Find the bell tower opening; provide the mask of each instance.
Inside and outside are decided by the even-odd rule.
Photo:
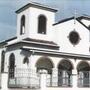
[[[51,29],[53,29],[53,25],[55,17],[55,13],[57,10],[46,6],[44,5],[39,4],[35,3],[32,3],[32,2],[24,6],[16,11],[17,15],[17,36],[19,40],[20,38],[20,40],[28,38],[33,39],[43,40],[50,41],[52,40],[53,32],[55,32]]]
[[[38,18],[38,33],[42,34],[46,34],[46,17],[44,15],[40,15]]]
[[[21,24],[20,31],[20,35],[24,34],[25,32],[25,15],[22,15],[21,20]]]

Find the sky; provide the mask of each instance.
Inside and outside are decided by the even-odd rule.
[[[90,16],[90,0],[0,0],[0,42],[6,40],[15,36],[16,36],[17,24],[17,16],[15,12],[17,10],[24,5],[27,5],[25,4],[32,2],[30,1],[39,3],[44,4],[57,9],[59,11],[56,14],[55,22],[57,22],[63,19],[71,17],[75,15],[75,10],[77,14],[77,16],[81,16],[81,15],[85,14]]]

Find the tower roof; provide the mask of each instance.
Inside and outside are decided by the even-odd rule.
[[[27,4],[16,11],[16,13],[19,13],[30,7],[33,7],[41,9],[46,10],[53,12],[57,12],[57,10],[48,6],[38,3],[34,2],[31,2]]]

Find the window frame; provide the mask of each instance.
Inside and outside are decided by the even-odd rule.
[[[47,19],[45,15],[39,15],[38,18],[38,34],[44,34],[44,36],[47,32]],[[43,22],[43,23],[42,24],[42,22]]]
[[[21,16],[20,25],[20,35],[23,35],[25,32],[25,23],[26,19],[25,21],[25,15],[23,15]]]
[[[9,78],[13,79],[15,75],[14,76],[15,70],[15,57],[14,53],[11,53],[9,57]],[[13,63],[12,64],[12,62],[13,62]]]
[[[4,71],[5,61],[5,51],[3,50],[1,54],[1,73],[5,72]]]
[[[29,58],[27,57],[26,56],[23,60],[23,64],[27,64],[28,66],[29,62]]]

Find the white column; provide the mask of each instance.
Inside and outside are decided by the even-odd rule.
[[[78,80],[77,70],[72,70],[72,80],[73,80],[72,84],[73,88],[77,88]]]
[[[52,73],[52,86],[58,86],[58,69],[57,68],[53,68]]]
[[[47,71],[45,70],[41,70],[39,71],[40,75],[40,84],[41,90],[46,90],[46,79]]]
[[[1,76],[1,90],[8,90],[8,73],[2,73]]]

